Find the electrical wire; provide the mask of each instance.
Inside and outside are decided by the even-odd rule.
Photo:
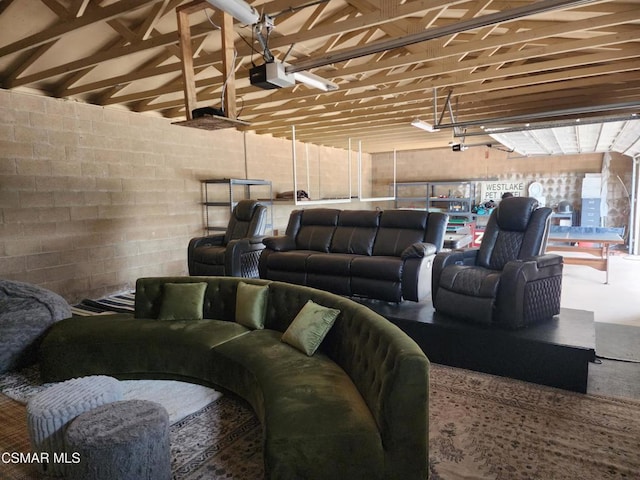
[[[221,95],[221,104],[223,113],[226,115],[224,99],[228,81],[234,73],[235,71],[235,65],[238,54],[237,50],[234,47],[234,54],[232,62],[232,68],[230,69],[228,74],[224,81],[222,88]]]
[[[219,30],[221,30],[221,27],[214,23],[211,17],[210,17],[208,9],[204,9],[204,11],[209,21],[213,27]]]

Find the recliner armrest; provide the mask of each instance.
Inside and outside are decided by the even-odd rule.
[[[563,267],[563,256],[552,254],[545,254],[522,260],[514,260],[507,263],[503,269],[499,294],[496,303],[496,312],[494,319],[498,323],[509,328],[518,328],[559,313],[560,307],[561,288]]]
[[[265,246],[262,241],[258,242],[253,240],[255,237],[251,238],[245,238],[233,240],[227,244],[225,254],[225,271],[228,276],[242,276],[242,256],[250,252],[263,250]]]
[[[201,237],[192,238],[190,241],[189,249],[204,246],[220,246],[224,245],[224,241],[225,233],[220,233],[222,234],[217,234]]]
[[[435,255],[432,271],[432,289],[431,287],[432,298],[435,299],[438,289],[442,272],[444,268],[450,265],[475,265],[479,250],[478,248],[468,248],[466,249],[460,249],[444,252],[440,252]]]
[[[248,238],[248,240],[251,245],[258,244],[263,244],[264,246],[264,239],[267,238],[266,236],[262,235],[258,236],[255,236]]]
[[[432,255],[436,253],[436,246],[430,243],[420,242],[416,242],[406,248],[401,254],[402,261],[411,258],[423,258],[427,256]]]
[[[279,236],[267,237],[263,239],[264,245],[271,250],[276,251],[283,251],[294,250],[296,247],[294,238],[285,234],[284,236]]]
[[[524,261],[535,261],[538,267],[538,268],[542,268],[555,265],[562,264],[563,262],[563,257],[559,255],[553,254],[545,254],[525,259]]]
[[[439,252],[436,256],[436,263],[433,265],[441,264],[442,268],[446,267],[446,266],[455,264],[462,265],[475,265],[479,249],[477,248],[469,248],[465,249],[459,249],[446,252]]]

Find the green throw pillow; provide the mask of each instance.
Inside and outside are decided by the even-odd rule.
[[[256,285],[243,282],[239,282],[237,288],[235,318],[236,322],[250,329],[263,329],[265,320],[266,311],[268,296],[268,285]]]
[[[300,350],[309,356],[313,355],[333,325],[341,310],[321,306],[309,300],[299,312],[283,335],[282,336],[282,341]]]
[[[207,283],[201,282],[196,283],[165,283],[163,289],[163,296],[158,320],[201,320],[203,316],[204,295],[207,287]]]

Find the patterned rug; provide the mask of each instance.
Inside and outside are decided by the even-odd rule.
[[[498,480],[529,479],[576,480],[630,479],[640,478],[640,402],[575,393],[485,374],[432,364],[430,403],[430,458],[431,480],[493,479]],[[227,395],[171,426],[171,437],[174,480],[258,479],[263,478],[260,424],[250,408],[240,399]],[[0,400],[0,449],[4,451],[29,451],[23,405],[2,396]],[[38,479],[29,466],[0,464],[0,478],[9,480]]]
[[[80,316],[99,315],[117,313],[134,313],[135,292],[131,291],[112,295],[97,300],[85,299],[78,304],[70,306],[73,316]]]

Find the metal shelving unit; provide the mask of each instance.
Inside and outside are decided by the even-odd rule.
[[[219,208],[221,207],[228,208],[230,213],[237,204],[239,200],[246,199],[250,199],[257,189],[261,190],[261,198],[255,198],[261,203],[267,206],[268,210],[268,216],[267,231],[272,231],[273,227],[273,205],[272,182],[268,180],[256,179],[219,178],[217,179],[206,179],[202,181],[204,188],[205,226],[205,230],[209,232],[214,231],[225,231],[227,226],[214,225],[210,208]],[[218,193],[218,197],[208,190],[211,188],[220,188],[226,186],[227,190],[226,194]],[[225,200],[218,200],[223,196]]]
[[[397,182],[395,189],[395,208],[413,208],[426,210],[430,212],[440,212],[449,214],[452,223],[456,220],[469,222],[473,220],[472,210],[476,194],[476,182],[464,181],[445,181],[439,182],[417,181],[415,182]]]

